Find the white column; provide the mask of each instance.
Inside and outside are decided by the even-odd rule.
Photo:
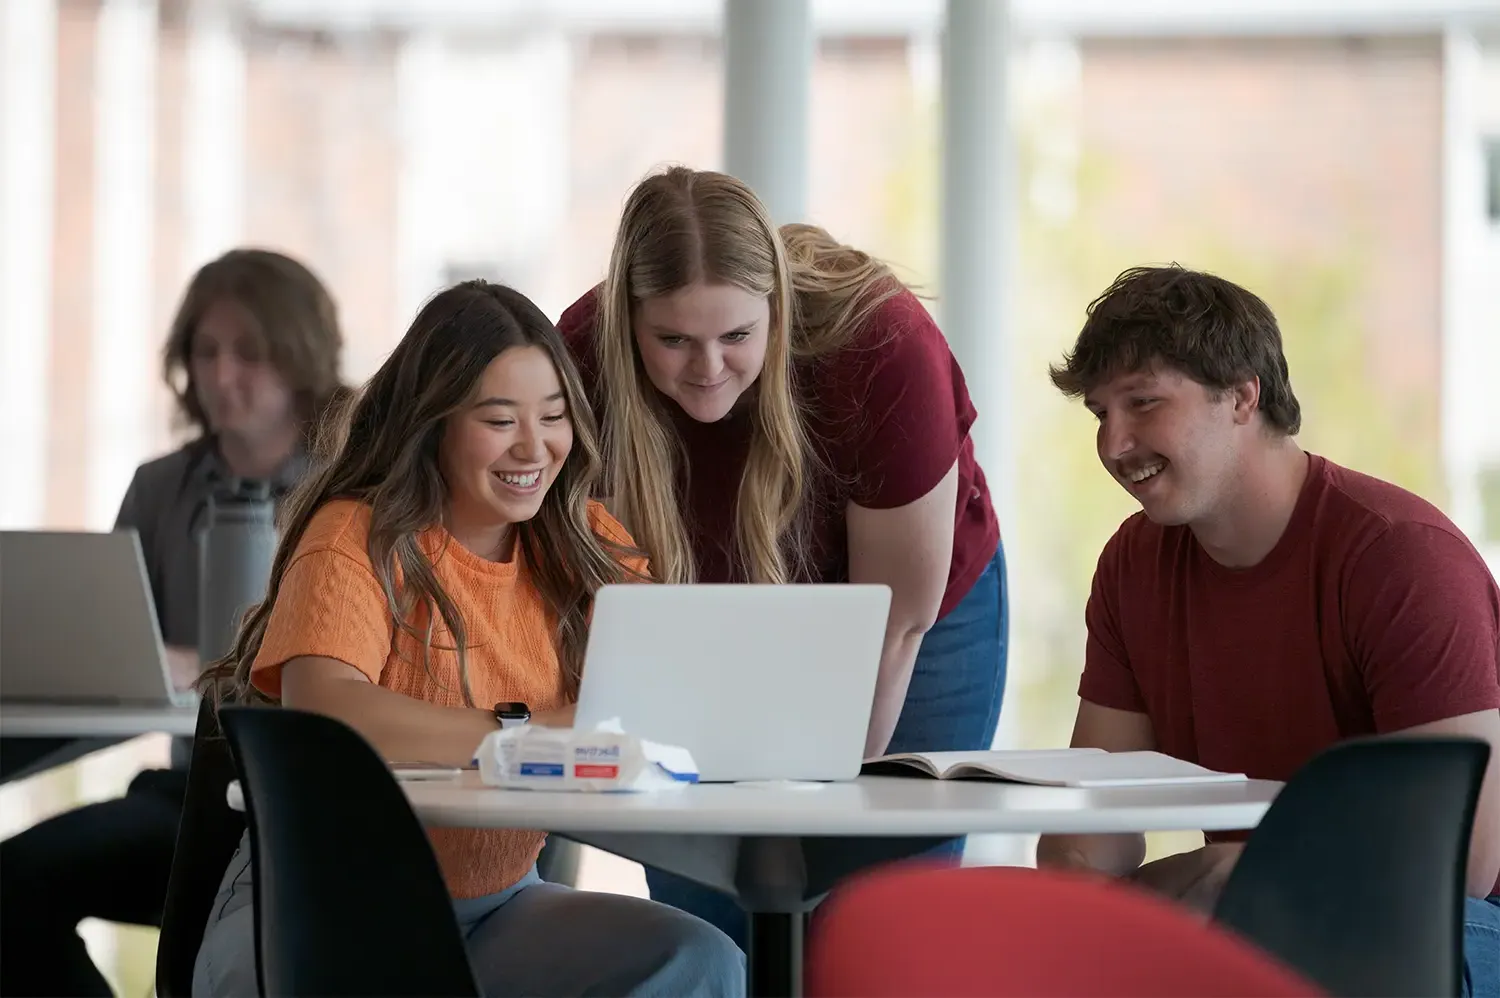
[[[444,36],[436,27],[408,32],[401,39],[396,61],[396,125],[400,149],[397,180],[396,245],[396,317],[392,329],[379,331],[381,354],[364,357],[354,355],[355,341],[345,347],[344,369],[354,378],[369,377],[390,347],[397,342],[424,302],[442,286],[445,255],[443,218],[438,214],[444,181],[443,168],[447,163],[441,141],[434,142],[434,134],[457,109],[446,103],[443,66],[447,55]]]
[[[725,0],[723,33],[724,55],[724,170],[750,185],[766,206],[777,225],[806,219],[810,83],[815,40],[808,0]]]
[[[516,34],[507,45],[475,49],[451,34],[433,30],[403,38],[397,65],[397,118],[400,147],[398,185],[398,305],[403,329],[427,298],[453,277],[493,275],[522,289],[547,313],[556,315],[576,298],[577,287],[547,287],[544,282],[566,222],[570,169],[572,45],[563,30],[545,28]],[[487,129],[471,128],[473,94],[532,93],[528,101],[502,102],[489,110]],[[361,349],[375,363],[382,361],[396,340],[392,337]],[[514,155],[514,136],[527,135],[527,156]],[[473,274],[450,271],[454,264],[480,268]],[[363,357],[352,355],[346,367],[354,370]]]
[[[5,486],[0,489],[0,528],[41,526],[46,523],[48,371],[53,333],[51,319],[55,166],[57,39],[57,0],[8,0],[0,5],[0,458],[5,464]]]
[[[1492,373],[1500,355],[1500,338],[1496,324],[1500,311],[1495,302],[1496,262],[1500,260],[1500,242],[1490,231],[1485,202],[1484,121],[1484,53],[1479,39],[1468,27],[1454,25],[1445,29],[1443,49],[1443,167],[1441,442],[1448,496],[1448,511],[1455,522],[1483,550],[1494,570],[1500,570],[1500,547],[1484,535],[1480,475],[1485,465],[1500,461],[1500,433],[1491,414]]]
[[[947,0],[942,73],[942,192],[939,307],[944,330],[963,368],[980,417],[974,432],[978,456],[992,488],[1003,525],[1013,524],[1012,485],[1015,475],[1008,364],[1009,309],[1014,297],[1011,270],[1013,236],[1013,176],[1008,107],[1008,0]]]
[[[97,529],[110,527],[134,469],[150,448],[150,389],[161,339],[152,326],[154,211],[155,78],[158,19],[157,0],[104,0],[97,23],[94,209],[93,307],[89,394],[90,417],[87,525]]]
[[[238,244],[243,237],[245,192],[244,168],[246,65],[244,48],[224,0],[193,0],[189,13],[186,67],[186,101],[182,148],[185,213],[182,267],[184,280],[200,266]]]
[[[942,57],[942,170],[939,310],[942,326],[965,375],[979,417],[973,432],[977,457],[984,470],[1004,534],[1014,529],[1016,471],[1009,358],[1010,312],[1014,297],[1012,262],[1014,196],[1009,112],[1009,3],[1005,0],[947,0]],[[1013,700],[1002,713],[997,745],[1011,743],[1016,712]],[[1014,547],[1008,550],[1010,580],[1018,576]],[[1011,652],[1008,670],[1016,672],[1016,656]]]

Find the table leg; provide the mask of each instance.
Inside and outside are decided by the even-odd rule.
[[[747,967],[747,993],[750,998],[795,998],[802,995],[803,965],[806,913],[752,912],[749,916]]]
[[[737,899],[750,916],[746,945],[749,996],[797,996],[802,994],[803,944],[810,911],[840,881],[865,869],[918,855],[947,841],[948,837],[754,836],[697,834],[566,832],[570,838],[720,890]]]

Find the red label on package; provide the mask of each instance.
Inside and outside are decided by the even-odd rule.
[[[574,768],[574,774],[576,778],[585,779],[613,779],[618,778],[620,768],[616,765],[588,764],[577,764]]]

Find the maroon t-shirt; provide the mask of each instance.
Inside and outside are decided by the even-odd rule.
[[[998,549],[999,529],[982,471],[976,463],[969,431],[976,416],[960,369],[942,334],[917,297],[905,291],[884,302],[845,347],[798,370],[799,404],[816,445],[833,475],[820,481],[813,496],[810,538],[814,581],[847,581],[846,505],[850,502],[869,508],[896,508],[928,494],[957,461],[959,479],[952,564],[939,615],[945,615],[965,596]],[[702,583],[744,581],[733,547],[738,488],[750,441],[750,419],[739,410],[712,425],[691,420],[675,404],[668,407],[685,449],[690,470],[684,517],[696,560],[697,577]],[[596,291],[591,291],[563,313],[558,326],[580,368],[592,404],[602,417],[593,338],[597,307]]]
[[[1209,767],[1283,782],[1315,755],[1343,738],[1389,732],[1500,706],[1500,591],[1477,550],[1437,508],[1397,486],[1348,470],[1315,455],[1285,534],[1264,561],[1247,569],[1227,569],[1208,557],[1187,527],[1160,527],[1138,513],[1123,524],[1101,553],[1086,614],[1088,640],[1079,696],[1095,704],[1149,715],[1160,751]]]

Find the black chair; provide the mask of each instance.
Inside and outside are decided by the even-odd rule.
[[[200,706],[181,817],[163,911],[156,960],[156,993],[163,998],[187,998],[191,993],[193,968],[211,908],[227,866],[245,830],[244,816],[228,807],[226,794],[229,783],[236,778],[233,762],[219,728],[212,704],[207,700]]]
[[[576,887],[581,865],[581,847],[575,842],[556,835],[548,835],[537,861],[537,871],[541,879],[549,883],[572,887]]]
[[[1482,740],[1462,738],[1386,737],[1343,742],[1313,759],[1288,782],[1249,839],[1215,907],[1214,920],[1242,934],[1335,995],[1364,997],[1458,995],[1462,978],[1463,913],[1467,861],[1479,791],[1491,750]]]
[[[340,722],[321,715],[277,707],[225,707],[219,715],[241,776],[251,840],[257,957],[262,994],[293,997],[304,996],[477,996],[479,992],[465,950],[454,910],[429,840],[383,760],[361,736]]]

